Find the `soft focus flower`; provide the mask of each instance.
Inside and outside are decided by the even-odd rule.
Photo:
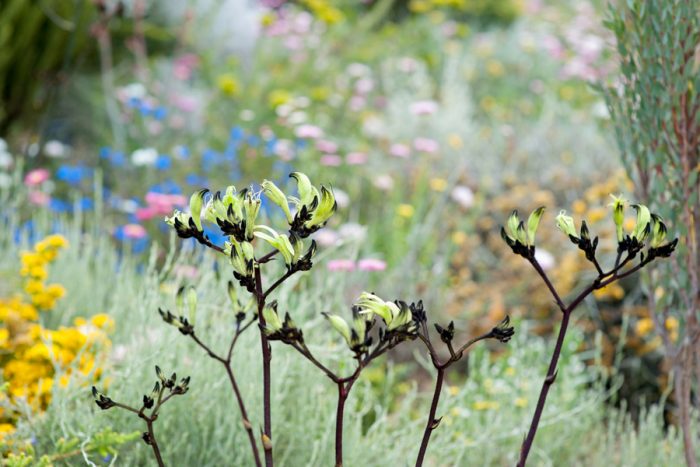
[[[321,165],[328,166],[338,166],[342,165],[343,160],[341,156],[338,155],[326,154],[322,156],[321,155],[320,161]]]
[[[295,130],[295,135],[300,138],[317,139],[323,137],[324,133],[322,129],[314,125],[305,124],[298,126]]]
[[[221,92],[226,95],[232,97],[238,94],[240,87],[237,81],[233,75],[229,74],[225,74],[218,77],[217,81],[217,85]]]
[[[50,172],[46,169],[41,168],[32,170],[25,175],[24,182],[25,186],[35,186],[40,184],[46,181],[50,178]]]
[[[546,271],[552,269],[555,265],[555,259],[552,254],[545,250],[538,247],[535,251],[535,258],[542,268],[542,269]]]
[[[355,261],[348,259],[336,259],[334,260],[329,260],[327,263],[327,269],[330,271],[354,271],[356,266]]]
[[[408,204],[400,204],[397,208],[397,212],[400,217],[409,218],[413,216],[415,212],[415,208],[412,205]]]
[[[448,186],[448,181],[442,178],[433,178],[429,181],[430,187],[433,191],[442,192],[446,190]]]
[[[54,158],[59,158],[67,156],[67,148],[64,144],[59,141],[55,140],[49,140],[44,146],[44,153],[47,157]]]
[[[425,138],[420,137],[415,139],[413,143],[415,149],[420,152],[431,153],[435,153],[439,151],[440,147],[439,143],[433,139]]]
[[[138,224],[128,224],[123,226],[123,233],[126,238],[135,239],[139,239],[143,238],[147,236],[147,231],[142,225]]]
[[[346,155],[346,163],[350,165],[361,165],[367,163],[367,154],[363,152],[351,152]]]
[[[473,206],[474,202],[474,194],[470,188],[462,185],[458,185],[452,190],[451,197],[454,201],[462,207],[467,209]]]
[[[28,194],[28,199],[30,203],[35,205],[42,206],[48,206],[52,198],[46,193],[39,191],[30,191]]]
[[[365,258],[358,261],[357,267],[361,271],[365,271],[369,272],[376,271],[384,271],[386,268],[386,262],[378,259],[369,258]]]
[[[408,145],[400,143],[395,143],[390,146],[389,152],[392,156],[405,158],[410,155],[411,149]]]
[[[139,149],[133,152],[131,156],[132,163],[137,166],[154,165],[158,157],[158,151],[153,148],[146,148],[142,149]]]
[[[337,152],[338,148],[337,144],[331,141],[327,140],[320,139],[317,140],[315,145],[318,150],[325,153],[329,154],[333,154]]]
[[[415,115],[429,115],[434,114],[438,109],[438,105],[436,101],[430,100],[424,100],[415,102],[410,105],[410,112]]]
[[[374,185],[381,190],[386,191],[390,191],[394,186],[394,181],[392,176],[387,174],[383,174],[375,177],[373,181]]]

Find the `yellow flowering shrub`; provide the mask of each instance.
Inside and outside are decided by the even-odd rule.
[[[0,394],[0,438],[14,431],[18,416],[11,408],[20,402],[26,403],[36,412],[44,410],[51,402],[52,389],[56,384],[64,388],[73,377],[81,384],[87,384],[99,377],[104,363],[104,352],[99,352],[111,345],[107,335],[115,325],[109,316],[102,314],[95,315],[90,319],[77,318],[71,327],[62,326],[54,330],[45,328],[40,324],[39,315],[53,309],[57,301],[65,295],[65,289],[59,284],[46,284],[48,265],[56,259],[59,251],[67,246],[65,238],[59,235],[51,235],[37,243],[31,251],[23,251],[20,255],[21,262],[20,275],[23,285],[23,291],[10,297],[0,297],[0,372],[5,388]]]

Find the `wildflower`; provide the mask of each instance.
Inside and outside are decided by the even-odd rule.
[[[406,158],[410,155],[411,149],[409,145],[399,143],[395,143],[390,146],[389,154],[395,157]]]
[[[295,135],[300,138],[317,139],[323,137],[324,133],[322,129],[313,125],[305,124],[298,126],[295,130]]]
[[[397,208],[397,212],[400,217],[406,218],[410,218],[414,215],[415,211],[414,207],[412,205],[408,204],[400,204]]]
[[[363,152],[359,152],[351,152],[346,155],[346,163],[350,165],[361,165],[367,163],[367,154]]]
[[[329,271],[351,271],[355,270],[356,265],[355,261],[348,259],[335,259],[327,262],[326,266]]]
[[[386,302],[377,296],[363,291],[355,305],[359,308],[358,312],[362,314],[377,315],[383,320],[387,327],[387,331],[400,331],[408,333],[415,331],[415,325],[413,324],[412,315],[410,308],[405,302]]]
[[[337,208],[337,203],[332,192],[322,185],[320,191],[313,186],[308,178],[305,174],[299,172],[295,172],[289,175],[296,180],[299,198],[289,197],[298,209],[290,226],[291,230],[302,238],[304,238],[323,227],[333,214]]]
[[[367,320],[367,318],[360,313],[358,307],[353,307],[353,323],[352,327],[340,316],[328,313],[322,313],[332,326],[345,340],[348,346],[357,356],[367,352],[372,342],[372,338],[367,334],[371,327],[371,320]]]
[[[440,146],[438,142],[432,139],[426,138],[415,138],[413,144],[414,147],[417,151],[432,154],[439,152]]]
[[[330,167],[336,167],[342,165],[343,159],[338,155],[324,154],[326,155],[321,156],[320,161],[321,165],[322,165]]]
[[[43,168],[35,169],[29,172],[25,175],[24,182],[25,185],[30,187],[39,185],[46,181],[50,178],[50,174],[48,170]]]
[[[567,216],[565,210],[561,210],[559,214],[555,217],[557,227],[563,232],[571,239],[577,239],[575,226],[573,218],[571,216]]]
[[[131,156],[132,163],[137,166],[154,165],[158,157],[158,151],[153,148],[142,148],[144,149],[139,149],[133,152]]]
[[[262,328],[269,340],[279,340],[289,344],[297,342],[303,342],[303,335],[302,330],[298,329],[287,312],[283,322],[280,318],[277,309],[277,302],[273,301],[263,309],[263,316],[265,324]]]
[[[432,100],[425,100],[421,101],[416,101],[410,105],[410,112],[414,115],[421,116],[426,115],[430,115],[436,113],[438,109],[438,103]]]
[[[458,204],[463,208],[467,209],[473,206],[474,202],[474,194],[471,189],[467,187],[462,185],[458,185],[452,190],[451,194],[451,198]]]
[[[128,224],[123,226],[123,233],[124,237],[132,239],[140,239],[145,237],[148,235],[146,229],[142,225],[138,224]]]
[[[240,87],[238,82],[233,75],[229,74],[225,74],[218,77],[217,82],[218,87],[222,93],[230,97],[236,96],[239,92]]]
[[[386,262],[378,259],[368,258],[359,260],[357,267],[361,271],[365,271],[369,272],[374,271],[384,271],[386,268]]]
[[[651,230],[651,222],[652,220],[650,210],[644,205],[636,204],[632,206],[637,212],[637,221],[631,237],[640,243],[644,242]]]

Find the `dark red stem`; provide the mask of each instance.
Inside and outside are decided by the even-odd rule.
[[[445,367],[437,369],[437,377],[435,383],[435,387],[433,396],[429,415],[424,432],[418,455],[416,462],[416,466],[418,467],[422,466],[432,432],[436,428],[439,423],[435,418],[444,379]]]

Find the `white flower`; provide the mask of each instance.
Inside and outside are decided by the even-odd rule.
[[[462,207],[465,208],[469,208],[473,206],[474,202],[474,194],[471,189],[465,186],[459,185],[454,188],[451,194],[452,199]]]
[[[145,148],[143,149],[139,149],[133,152],[131,156],[132,162],[133,164],[138,166],[149,165],[154,165],[158,157],[158,151],[153,148]]]
[[[61,158],[66,156],[68,151],[68,147],[61,142],[56,140],[51,140],[46,142],[44,146],[44,154],[49,157],[54,158]]]
[[[0,169],[7,169],[11,167],[13,163],[13,159],[12,155],[8,152],[1,149],[0,150]]]

